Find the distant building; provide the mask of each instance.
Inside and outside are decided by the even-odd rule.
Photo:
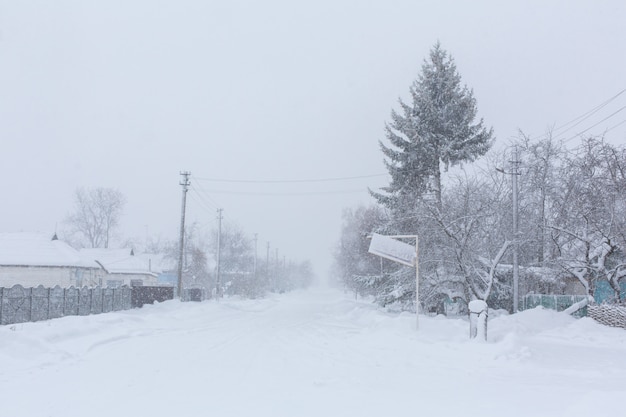
[[[142,253],[135,255],[137,258],[142,259],[145,264],[147,264],[150,272],[157,274],[157,280],[160,285],[166,285],[177,286],[177,261],[161,254],[147,253]]]
[[[101,285],[105,273],[100,266],[92,260],[86,260],[74,249],[64,242],[57,239],[56,235],[52,236],[40,233],[0,233],[0,287],[11,287],[17,284],[27,287],[35,287],[41,285],[45,287],[53,287],[57,285],[66,288],[72,286],[76,287]]]
[[[102,267],[105,272],[103,285],[109,287],[118,287],[124,285],[134,286],[137,285],[152,286],[158,284],[158,273],[153,270],[150,259],[147,259],[141,256],[135,256],[133,250],[128,248],[120,249],[109,249],[96,248],[92,249],[81,249],[79,252],[81,258],[87,262],[95,262]]]

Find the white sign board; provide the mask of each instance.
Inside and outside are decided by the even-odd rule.
[[[408,266],[416,266],[416,250],[414,245],[407,244],[387,236],[377,234],[373,234],[368,252]]]

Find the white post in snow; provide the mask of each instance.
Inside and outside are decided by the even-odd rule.
[[[481,338],[485,341],[487,341],[487,329],[488,307],[486,302],[482,300],[472,300],[468,305],[469,312],[470,332],[470,339],[476,338],[478,334],[480,328]]]

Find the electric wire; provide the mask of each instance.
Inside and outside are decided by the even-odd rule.
[[[626,93],[626,89],[623,89],[618,92],[598,105],[567,122],[555,128],[550,132],[529,138],[533,140],[541,140],[545,139],[552,134],[554,139],[561,137],[567,132],[571,130],[603,109],[622,95]],[[564,142],[568,142],[597,126],[623,110],[623,107],[612,114],[604,118],[604,119],[564,140]],[[610,130],[619,126],[619,124],[612,127]]]
[[[268,192],[246,191],[217,190],[207,190],[212,193],[221,194],[233,195],[256,196],[279,196],[283,197],[287,196],[308,196],[325,195],[348,194],[352,194],[359,193],[368,192],[367,188],[363,188],[361,189],[342,190],[330,191],[321,191],[303,192],[299,191],[295,192]]]
[[[197,197],[194,194],[190,194],[191,200],[193,200],[198,206],[202,211],[211,214],[212,214],[216,211],[214,209],[207,206]]]
[[[203,187],[199,184],[195,185],[195,184],[196,183],[192,184],[192,188],[199,194],[200,194],[210,202],[217,209],[221,207],[221,204],[210,196]]]
[[[617,124],[607,129],[605,132],[606,133],[620,126],[625,123],[626,123],[626,119],[623,120]]]
[[[562,135],[566,132],[572,129],[580,124],[601,110],[613,101],[615,100],[626,91],[626,89],[624,89],[619,92],[610,98],[606,100],[602,103],[583,114],[560,126],[554,129],[554,132],[557,132],[571,124],[573,125],[566,129],[557,135],[558,136]]]
[[[213,182],[238,183],[274,184],[289,183],[304,183],[327,182],[347,181],[352,180],[379,177],[389,175],[386,173],[379,174],[374,174],[354,176],[310,179],[293,179],[271,180],[238,179],[210,178],[197,177],[195,178],[202,181]]]
[[[586,129],[578,133],[563,141],[566,142],[566,143],[580,136],[609,119],[613,117],[621,112],[626,109],[626,106],[621,107],[621,108],[607,116],[598,122],[594,124]],[[615,127],[618,125],[614,126]]]

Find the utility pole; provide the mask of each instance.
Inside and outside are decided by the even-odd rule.
[[[496,168],[497,171],[504,174],[511,175],[512,179],[512,201],[513,223],[513,312],[516,313],[519,311],[519,266],[518,262],[519,240],[519,227],[518,223],[519,216],[518,193],[518,176],[522,174],[518,170],[520,162],[518,159],[518,150],[516,145],[515,148],[512,161],[508,161],[512,164],[512,170],[508,172],[501,168]]]
[[[278,248],[275,248],[275,267],[274,284],[274,288],[275,292],[278,292],[279,271],[278,258]]]
[[[255,251],[253,269],[253,276],[256,283],[257,273],[257,268],[258,248],[258,235],[256,232],[254,235],[254,243]]]
[[[265,275],[266,285],[270,285],[270,266],[269,262],[270,258],[270,242],[267,242],[267,246],[266,251],[267,249],[266,256],[266,266]]]
[[[177,280],[178,287],[177,287],[179,299],[182,300],[183,298],[183,284],[182,273],[183,265],[184,243],[185,220],[186,202],[186,196],[188,189],[190,185],[189,177],[191,173],[187,171],[184,171],[179,173],[183,177],[179,184],[182,186],[182,199],[181,218],[180,229],[179,248],[179,252]]]
[[[518,150],[516,145],[515,147],[514,154],[514,158],[512,162],[513,166],[512,177],[512,189],[513,217],[514,239],[513,266],[513,309],[514,313],[518,313],[519,301],[519,267],[518,262],[519,240],[519,227],[518,223],[519,216],[518,193],[518,175],[521,175],[518,171],[519,162],[518,157]]]
[[[217,245],[216,274],[216,299],[220,299],[222,295],[221,292],[220,268],[221,243],[221,237],[222,221],[223,217],[222,215],[223,209],[217,209],[218,217],[217,215],[218,225]]]

